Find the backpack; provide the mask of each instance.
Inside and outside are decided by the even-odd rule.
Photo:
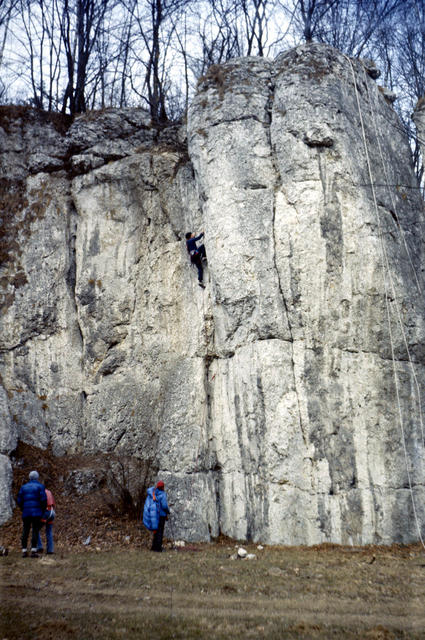
[[[45,511],[44,518],[45,518],[47,523],[52,523],[55,518],[55,503],[53,495],[50,490],[46,489],[45,492],[46,492],[47,504],[46,513]]]
[[[155,531],[158,529],[159,521],[159,504],[157,500],[155,495],[155,491],[152,491],[152,494],[149,492],[145,501],[143,512],[143,523],[146,528],[151,531]]]

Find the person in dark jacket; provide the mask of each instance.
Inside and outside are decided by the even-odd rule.
[[[162,545],[165,522],[168,518],[168,514],[170,513],[167,500],[167,496],[164,490],[164,481],[158,481],[154,490],[156,500],[158,504],[159,514],[159,518],[158,529],[154,533],[151,550],[157,552],[162,552]]]
[[[203,260],[206,260],[206,252],[204,244],[197,246],[197,242],[204,236],[204,232],[203,232],[197,236],[191,232],[185,234],[186,240],[186,244],[189,255],[190,255],[191,263],[195,265],[198,271],[198,283],[203,289],[206,286],[203,283]]]
[[[38,536],[41,524],[41,519],[46,509],[47,503],[45,488],[39,481],[39,475],[37,471],[31,471],[29,475],[29,482],[23,485],[18,493],[17,502],[22,511],[23,528],[22,535],[22,557],[28,557],[27,546],[27,541],[32,527],[31,548],[31,557],[39,557],[37,550]]]

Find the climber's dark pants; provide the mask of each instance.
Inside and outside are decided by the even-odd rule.
[[[22,540],[21,538],[22,545],[22,549],[26,549],[29,535],[32,526],[31,546],[32,550],[36,550],[38,545],[38,536],[41,525],[41,517],[36,517],[29,516],[23,518],[23,523]]]
[[[206,254],[205,247],[203,244],[197,248],[198,252],[197,254],[191,257],[191,261],[196,267],[198,271],[198,280],[199,282],[203,282],[203,271],[202,258],[206,258]]]
[[[162,551],[162,547],[163,535],[166,518],[166,516],[160,516],[159,519],[158,530],[154,533],[153,540],[151,550],[153,551],[160,552]]]

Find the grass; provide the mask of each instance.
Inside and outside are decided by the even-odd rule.
[[[232,542],[192,546],[181,551],[169,550],[163,554],[153,554],[146,548],[108,552],[61,552],[59,544],[56,556],[22,560],[17,550],[0,559],[2,596],[0,610],[2,615],[1,638],[44,640],[51,638],[91,640],[124,638],[183,639],[207,638],[214,640],[256,638],[286,639],[293,638],[325,639],[330,638],[388,640],[398,638],[425,639],[425,616],[423,612],[425,563],[419,548],[371,548],[357,549],[328,546],[316,548],[290,548],[268,547],[259,552],[253,544],[246,547],[257,555],[256,560],[232,560],[230,556],[236,551]]]
[[[15,508],[13,517],[0,528],[0,545],[9,548],[9,556],[0,556],[0,640],[94,640],[179,638],[183,639],[238,640],[253,638],[326,640],[330,638],[349,640],[425,640],[425,556],[420,545],[358,548],[327,545],[312,547],[266,547],[259,551],[255,544],[244,545],[248,552],[256,554],[256,560],[232,560],[236,542],[223,537],[211,544],[188,545],[180,551],[169,548],[163,555],[149,552],[150,537],[138,522],[111,510],[102,497],[102,487],[86,495],[79,495],[65,486],[71,470],[96,469],[106,474],[109,460],[76,456],[55,457],[50,450],[44,452],[21,442],[15,453],[13,496],[35,467],[56,496],[57,514],[54,529],[56,554],[38,559],[20,558],[19,543],[22,525],[20,510]],[[90,534],[91,545],[82,544]]]

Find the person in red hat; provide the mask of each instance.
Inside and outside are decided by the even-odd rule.
[[[162,545],[165,522],[168,518],[168,514],[170,513],[167,500],[167,496],[165,492],[165,486],[163,481],[158,481],[154,489],[155,498],[158,506],[159,516],[158,528],[155,530],[153,538],[151,550],[157,552],[162,552]]]

